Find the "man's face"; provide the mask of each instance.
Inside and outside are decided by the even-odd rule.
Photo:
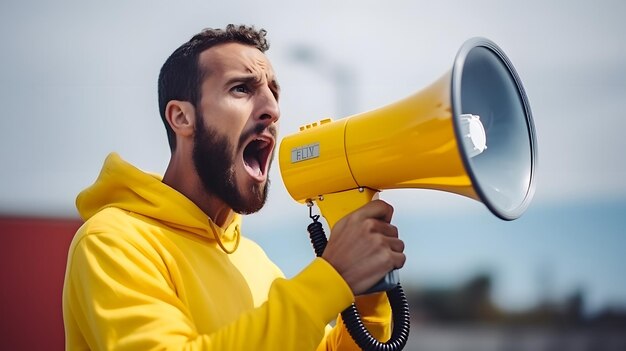
[[[278,100],[279,90],[272,67],[265,55],[254,47],[235,43],[219,44],[203,52],[200,56],[199,63],[206,73],[206,77],[201,86],[201,100],[196,109],[197,124],[195,128],[193,157],[194,165],[206,191],[218,196],[236,212],[245,214],[258,211],[265,203],[269,183],[268,176],[276,139],[279,114]]]

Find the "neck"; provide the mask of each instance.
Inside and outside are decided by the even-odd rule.
[[[185,196],[195,204],[218,226],[224,229],[229,225],[235,216],[235,212],[220,198],[206,191],[193,167],[192,163],[184,161],[174,153],[171,158],[163,178],[163,183],[169,186]]]

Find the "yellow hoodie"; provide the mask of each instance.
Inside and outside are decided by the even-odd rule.
[[[328,323],[353,301],[351,290],[338,273],[323,259],[317,258],[292,279],[287,280],[256,243],[240,235],[241,217],[237,216],[225,231],[218,227],[193,203],[181,194],[164,184],[159,176],[145,173],[125,162],[117,154],[111,154],[107,158],[97,181],[77,196],[77,207],[85,223],[78,231],[70,247],[63,294],[63,309],[67,350],[318,350],[358,350],[339,318],[335,328],[326,327]],[[357,298],[357,304],[370,331],[381,340],[389,339],[390,332],[390,312],[384,293]],[[226,254],[215,238],[228,250],[234,249],[240,237],[239,246],[233,254]]]

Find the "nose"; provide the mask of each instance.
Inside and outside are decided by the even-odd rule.
[[[277,99],[272,90],[268,87],[264,87],[259,95],[259,110],[257,113],[258,119],[267,124],[275,123],[279,120],[280,116],[280,110],[279,105]]]

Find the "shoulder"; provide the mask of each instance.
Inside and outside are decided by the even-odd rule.
[[[163,227],[163,224],[158,221],[129,211],[114,207],[110,207],[101,210],[90,218],[86,220],[76,233],[75,240],[80,240],[86,237],[110,234],[114,234],[118,237],[126,240],[133,239],[138,239],[144,236],[145,233],[154,233],[156,229]]]
[[[76,250],[92,250],[96,247],[106,247],[112,251],[121,249],[142,251],[145,254],[152,254],[159,255],[155,251],[159,245],[159,239],[157,234],[160,230],[158,222],[148,218],[114,207],[110,207],[100,211],[90,218],[79,228],[72,241],[69,252],[70,259],[75,254]]]

